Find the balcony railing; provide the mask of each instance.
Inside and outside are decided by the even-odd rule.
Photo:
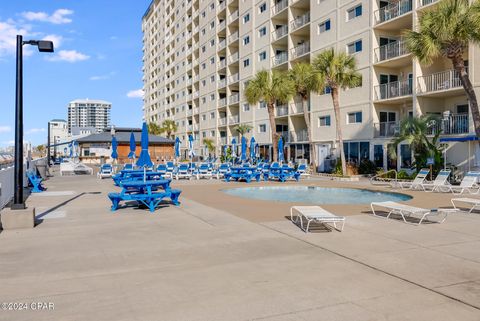
[[[399,122],[397,121],[393,121],[389,122],[386,122],[374,123],[374,137],[378,138],[379,137],[392,137],[399,133]]]
[[[226,59],[223,59],[219,61],[218,64],[218,68],[221,69],[225,67],[226,67],[227,63],[226,65]]]
[[[291,108],[292,115],[293,114],[304,113],[304,108],[303,101],[299,100],[301,101],[294,101],[294,102],[290,104]],[[310,109],[309,107],[309,103],[307,100],[306,105],[308,109]]]
[[[419,2],[419,6],[421,7],[429,5],[438,1],[439,0],[420,0]]]
[[[239,81],[239,73],[234,73],[236,74],[231,75],[228,80],[228,83],[231,84],[235,83]]]
[[[298,131],[295,131],[297,132],[291,134],[291,141],[294,142],[307,142],[308,140],[308,133],[306,129]]]
[[[428,134],[433,135],[440,131],[442,132],[440,133],[446,135],[453,134],[465,134],[469,133],[469,116],[468,112],[463,114],[452,114],[437,121],[429,128]]]
[[[393,19],[412,11],[412,0],[400,0],[399,2],[395,2],[383,7],[376,11],[376,23],[382,23]]]
[[[291,27],[291,31],[293,31],[305,25],[310,22],[310,12],[308,12],[303,15],[297,18],[292,21],[290,27]]]
[[[286,8],[287,8],[288,4],[288,0],[283,0],[274,5],[274,7],[272,9],[272,15],[275,15],[282,11]]]
[[[193,111],[194,114],[198,114],[199,112],[199,108],[194,108]]]
[[[462,86],[459,73],[454,70],[447,70],[449,71],[438,72],[430,75],[418,77],[419,92],[424,93],[447,90],[460,87]]]
[[[281,117],[279,116],[284,116],[288,115],[288,105],[286,104],[282,104],[284,105],[277,105],[275,109],[276,111],[276,116]]]
[[[292,58],[296,58],[304,55],[309,53],[310,51],[310,42],[308,41],[306,42],[301,44],[293,48],[292,48],[291,52],[292,54]]]
[[[238,19],[239,15],[239,13],[237,9],[236,11],[232,13],[229,17],[229,23],[231,23]]]
[[[228,39],[230,41],[228,41],[230,45],[233,42],[238,40],[239,36],[239,31],[236,31],[236,32],[230,35]]]
[[[273,60],[272,62],[274,66],[277,66],[286,62],[287,62],[288,58],[288,54],[287,52],[283,52],[274,56],[272,60]]]
[[[193,110],[192,109],[188,109],[187,112],[187,116],[192,116],[193,112]]]
[[[220,137],[220,144],[225,145],[227,144],[227,137]]]
[[[397,81],[379,85],[375,87],[376,95],[376,100],[381,100],[390,99],[398,97],[407,96],[412,94],[412,79],[408,79],[404,81]]]
[[[219,106],[221,107],[225,106],[227,102],[227,98],[225,97],[226,98],[221,98],[219,101]]]
[[[239,122],[239,115],[233,115],[229,117],[229,123],[230,125],[234,124],[238,124]]]
[[[233,63],[237,62],[239,59],[239,52],[237,52],[235,53],[231,55],[230,54],[229,61],[230,64]]]
[[[221,11],[226,8],[226,1],[222,1],[224,2],[219,3],[218,8],[217,6],[218,11]]]
[[[220,41],[219,44],[219,49],[222,49],[226,47],[226,39],[224,39]]]
[[[220,80],[218,84],[218,87],[221,88],[225,87],[227,83],[226,78],[224,78]]]
[[[404,40],[398,40],[400,41],[392,42],[390,43],[379,47],[375,49],[375,52],[376,62],[392,59],[397,57],[402,56],[408,53],[408,51]]]
[[[221,22],[218,26],[218,30],[220,31],[224,29],[225,27],[226,29],[226,22],[225,20]]]
[[[272,32],[272,41],[278,40],[279,39],[287,35],[288,33],[288,25],[283,25]]]
[[[285,143],[290,141],[290,135],[288,131],[283,131],[281,132],[277,132],[277,134],[279,134],[282,138],[284,143],[285,145]]]
[[[239,94],[237,93],[233,94],[229,97],[229,104],[234,104],[238,102],[239,100]]]
[[[193,97],[194,99],[199,97],[199,92],[197,91],[193,93]]]
[[[224,126],[227,124],[227,118],[225,117],[221,118],[219,118],[219,125]]]

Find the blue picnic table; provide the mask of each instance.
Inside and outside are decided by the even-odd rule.
[[[112,180],[113,179],[116,186],[119,186],[122,181],[127,180],[138,180],[146,178],[146,180],[151,180],[157,178],[162,178],[166,175],[165,174],[164,172],[153,171],[135,170],[122,170],[116,175],[112,176]]]
[[[269,179],[277,179],[282,182],[286,182],[285,181],[290,178],[294,178],[298,182],[301,174],[295,170],[295,169],[291,167],[287,167],[283,166],[284,167],[272,168],[270,170],[263,173],[265,181]]]
[[[237,180],[235,181],[244,180],[248,183],[254,178],[257,182],[260,181],[261,176],[261,172],[258,171],[256,167],[231,167],[229,172],[225,173],[224,176],[226,182],[228,182],[232,179]]]
[[[121,201],[136,201],[138,205],[144,205],[149,208],[150,212],[154,212],[155,209],[164,198],[169,198],[174,205],[180,205],[178,200],[181,190],[171,189],[170,184],[171,180],[167,179],[161,179],[159,180],[129,180],[121,182],[122,191],[119,193],[109,193],[108,196],[112,202],[111,210],[113,211],[117,210]]]

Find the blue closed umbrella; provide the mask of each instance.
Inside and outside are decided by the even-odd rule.
[[[141,152],[137,162],[136,165],[140,167],[151,167],[153,166],[148,149],[149,145],[148,132],[147,124],[144,122],[142,127],[141,140]]]
[[[231,155],[234,159],[236,156],[236,145],[237,143],[235,138],[233,138],[231,144],[232,142],[232,150]]]
[[[193,142],[194,140],[193,135],[189,135],[189,139],[188,137],[189,142],[188,146],[189,150],[189,157],[192,158],[195,156],[194,150],[193,147]]]
[[[112,141],[111,146],[112,144],[112,149],[111,158],[114,159],[118,159],[118,152],[117,154],[118,143],[115,137],[112,137]]]
[[[256,155],[255,146],[256,146],[254,137],[252,137],[250,141],[250,157],[253,161],[256,157],[255,157]]]
[[[180,146],[181,142],[179,138],[177,137],[176,136],[174,149],[175,153],[175,158],[181,157],[180,156]]]
[[[223,149],[224,151],[224,156],[227,156],[228,146],[226,145],[225,144]]]
[[[73,142],[70,142],[68,146],[69,148],[69,157],[72,158],[73,156]]]
[[[247,157],[246,158],[247,141],[245,137],[243,136],[242,135],[241,144],[241,160],[244,161],[245,161]]]
[[[136,155],[135,156],[136,146],[136,142],[135,137],[133,133],[134,132],[131,132],[130,139],[130,151],[128,155],[129,160],[130,159],[134,159]]]
[[[278,160],[279,162],[283,162],[284,160],[284,154],[283,149],[284,151],[284,146],[282,137],[280,137],[278,141]]]

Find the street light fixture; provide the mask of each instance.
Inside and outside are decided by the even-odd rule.
[[[35,40],[23,41],[23,35],[17,35],[16,40],[17,40],[16,55],[16,95],[15,118],[15,160],[14,193],[14,199],[11,208],[14,209],[25,209],[25,205],[23,195],[23,176],[24,178],[23,169],[23,45],[33,45],[38,47],[39,52],[54,52],[54,46],[52,41],[42,40]]]

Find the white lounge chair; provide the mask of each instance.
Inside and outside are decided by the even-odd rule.
[[[302,230],[308,233],[311,221],[313,221],[324,224],[328,223],[332,223],[336,230],[343,231],[344,226],[345,222],[345,217],[335,215],[327,211],[319,206],[293,206],[290,210],[291,218],[292,222],[296,223],[300,219],[300,226]],[[303,222],[303,218],[307,221],[307,225],[304,229]],[[337,228],[336,223],[342,223],[340,230]],[[294,219],[294,212],[298,213]]]
[[[415,178],[412,182],[398,182],[399,186],[403,189],[416,189],[420,188],[420,189],[424,190],[424,187],[421,185],[425,183],[425,182],[430,171],[431,170],[423,168],[419,171]]]
[[[475,209],[480,209],[480,199],[468,198],[455,198],[451,199],[451,201],[452,204],[455,209],[458,209],[457,205],[454,202],[465,203],[471,206],[468,212],[468,213],[472,213]]]
[[[438,216],[443,213],[442,219],[436,222],[443,223],[446,219],[448,213],[458,211],[457,209],[426,209],[412,206],[404,204],[391,201],[385,201],[383,202],[371,202],[371,209],[374,216],[385,218],[389,218],[392,214],[396,214],[401,215],[404,222],[410,224],[419,225],[429,216]],[[375,211],[375,207],[383,208],[388,210],[387,216],[378,215]],[[411,216],[420,216],[420,220],[417,224],[407,221],[406,218]]]
[[[300,164],[297,169],[297,171],[300,175],[300,177],[304,177],[308,178],[310,177],[310,173],[307,172],[307,168],[306,164]]]
[[[215,175],[216,173],[216,178],[219,179],[224,178],[225,174],[229,172],[230,172],[230,168],[229,164],[225,163],[221,163],[216,170]]]
[[[191,179],[192,175],[190,172],[188,164],[184,163],[183,164],[179,164],[176,170],[175,174],[175,178],[178,180],[181,178]]]
[[[438,174],[433,183],[425,183],[421,184],[422,187],[425,191],[429,192],[440,191],[446,187],[450,185],[448,182],[449,175],[450,177],[451,170],[441,170]]]
[[[459,186],[453,185],[448,185],[445,187],[447,191],[451,192],[455,194],[461,194],[466,191],[471,194],[478,194],[480,190],[478,184],[478,180],[480,176],[480,172],[475,172],[469,171],[463,178]]]
[[[207,163],[203,163],[199,165],[195,173],[197,180],[201,178],[205,178],[212,179],[213,174],[208,164]]]
[[[111,164],[102,164],[98,173],[97,172],[97,177],[102,179],[112,177],[113,173],[113,168]]]

